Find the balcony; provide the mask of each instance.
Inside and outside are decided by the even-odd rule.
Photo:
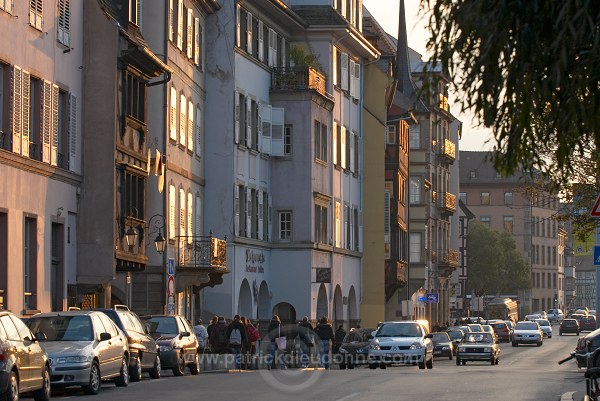
[[[437,253],[438,257],[437,261],[438,269],[441,273],[442,276],[447,277],[451,275],[460,265],[459,254],[459,250],[449,249],[440,249]]]
[[[271,90],[290,91],[306,91],[313,90],[327,98],[332,99],[332,96],[326,92],[326,81],[325,76],[312,67],[309,66],[305,67],[297,67],[274,69],[272,75]]]
[[[407,273],[408,265],[405,261],[393,260],[385,260],[385,286],[386,302],[390,299],[398,289],[403,288],[407,283]]]
[[[448,192],[440,192],[432,191],[432,201],[442,212],[448,214],[454,214],[456,211],[456,196]]]
[[[223,282],[222,275],[228,273],[226,269],[226,239],[221,239],[211,236],[179,236],[175,238],[177,253],[175,277],[177,292],[181,292],[186,288],[190,286],[194,287],[193,291],[196,292],[203,288],[208,286],[213,287]]]
[[[440,146],[438,150],[439,157],[450,164],[453,164],[456,159],[456,144],[448,139],[444,139]]]

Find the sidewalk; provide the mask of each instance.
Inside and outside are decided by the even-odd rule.
[[[253,355],[252,360],[249,364],[250,369],[236,369],[234,356],[231,354],[200,354],[200,373],[220,373],[243,372],[250,372],[262,369],[267,369],[267,364],[266,359],[270,356],[266,355]],[[290,355],[289,360],[287,357],[286,364],[287,368],[292,369],[302,369],[299,358]],[[318,361],[313,359],[312,358],[307,369],[318,369]]]

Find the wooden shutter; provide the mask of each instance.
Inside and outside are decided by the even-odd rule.
[[[196,141],[195,146],[197,156],[201,156],[202,134],[202,114],[201,110],[198,106],[196,109],[195,131],[195,135]]]
[[[43,147],[42,156],[43,163],[51,163],[51,129],[52,117],[51,113],[52,97],[52,84],[48,81],[44,81],[43,85],[42,102],[42,149]]]
[[[183,0],[178,0],[178,21],[177,28],[178,26],[177,37],[177,47],[181,50],[183,50],[183,25],[184,13]]]
[[[246,23],[247,29],[247,49],[246,49],[249,54],[252,54],[252,29],[253,31],[252,24],[252,14],[248,12],[247,15],[247,25]]]
[[[181,145],[185,146],[186,142],[187,132],[187,100],[184,94],[180,94],[180,114],[179,119],[180,117],[179,132],[179,141]]]
[[[239,222],[240,214],[240,200],[239,187],[238,185],[234,183],[234,233],[237,237],[239,234],[239,226],[240,220]]]
[[[142,0],[136,0],[136,24],[141,30],[142,26]]]
[[[274,67],[276,58],[275,55],[276,49],[274,49],[275,45],[275,40],[274,36],[275,32],[270,28],[268,28],[268,50],[267,63],[269,67]]]
[[[39,30],[42,30],[43,3],[43,0],[30,0],[30,14],[29,12],[30,22],[31,26],[32,26]]]
[[[174,0],[169,0],[169,4],[168,27],[168,37],[170,41],[173,41],[173,29],[174,9]]]
[[[30,117],[30,74],[23,70],[22,73],[22,114],[21,137],[21,153],[23,156],[30,157],[29,150]]]
[[[176,235],[175,236],[176,230],[175,226],[176,216],[175,218],[176,210],[176,199],[175,188],[172,184],[169,187],[169,228],[168,239],[174,239]]]
[[[284,108],[272,108],[272,123],[271,130],[272,128],[271,145],[271,155],[276,156],[284,156]]]
[[[200,53],[201,49],[200,34],[201,28],[200,23],[200,19],[195,17],[194,22],[194,63],[199,66],[200,64]]]
[[[335,246],[340,248],[341,244],[341,206],[340,202],[335,201]]]
[[[14,153],[21,154],[21,143],[22,121],[22,72],[21,68],[15,65],[12,72],[12,108],[11,106],[12,116],[11,120],[12,128],[12,150]]]
[[[194,233],[197,237],[198,236],[202,235],[202,204],[200,196],[196,196],[195,211],[195,226]]]
[[[7,13],[12,14],[13,8],[13,0],[6,0],[5,2],[4,9]]]
[[[263,212],[263,191],[259,189],[258,194],[258,238],[259,240],[263,240],[263,217],[264,219]]]
[[[186,195],[184,189],[180,188],[179,191],[179,235],[182,236],[187,236],[186,227]]]
[[[240,48],[241,42],[241,8],[239,4],[236,4],[236,46]]]
[[[349,170],[353,172],[355,171],[355,164],[354,149],[355,143],[354,138],[355,134],[351,132],[349,137],[350,145],[349,143],[350,149],[350,154],[349,152],[350,157],[349,166]]]
[[[282,48],[281,53],[281,68],[285,68],[286,66],[286,42],[285,38],[282,37],[281,40],[282,45],[281,48]]]
[[[187,228],[188,244],[191,244],[193,240],[193,197],[192,193],[188,193],[187,196]]]
[[[57,36],[57,40],[64,45],[69,46],[70,44],[70,0],[59,0],[58,7],[58,13]]]
[[[188,134],[187,143],[187,149],[193,152],[194,148],[194,131],[195,127],[194,122],[194,106],[191,100],[188,103],[188,117],[187,136]]]
[[[252,234],[252,191],[250,187],[246,187],[246,192],[246,237],[251,238]]]
[[[342,90],[348,90],[348,63],[349,59],[348,58],[348,54],[342,52],[341,57],[341,86]]]
[[[333,121],[332,134],[332,163],[333,165],[337,165],[338,161],[337,146],[337,123]],[[319,133],[315,133],[315,135],[319,135]]]
[[[76,148],[77,144],[77,100],[75,95],[70,94],[69,99],[69,169],[72,171],[76,171],[76,160],[77,150]]]
[[[234,115],[235,113],[235,118],[234,137],[235,143],[239,143],[240,135],[240,94],[237,92],[235,92],[234,95],[235,108]]]
[[[357,27],[360,32],[362,32],[362,15],[363,17],[362,10],[362,0],[357,0],[358,4],[357,11],[358,12],[357,19]]]
[[[252,144],[252,101],[250,97],[246,97],[246,132],[245,139],[246,143],[245,143],[248,148],[250,148]]]
[[[59,89],[57,85],[52,85],[52,101],[51,110],[52,114],[51,133],[51,165],[56,166],[58,158],[58,111],[59,93]]]
[[[190,7],[187,11],[187,57],[192,60],[193,54],[193,49],[194,51],[193,42],[194,37],[193,33],[194,23],[193,11]]]
[[[332,87],[338,84],[338,80],[339,78],[337,75],[337,54],[338,50],[334,45],[333,49],[332,68],[332,78],[333,76],[332,83]]]
[[[175,88],[171,87],[170,94],[170,98],[169,121],[169,133],[171,139],[177,140],[177,92]]]
[[[263,22],[259,20],[258,23],[258,59],[261,61],[265,60],[264,59],[264,27]]]
[[[340,157],[341,167],[345,169],[346,167],[346,128],[343,126],[341,126],[341,138],[340,136],[341,144],[341,148]]]
[[[350,75],[350,79],[349,82],[350,86],[349,87],[350,96],[352,97],[356,97],[355,94],[355,80],[354,76],[355,68],[355,62],[352,60],[349,61],[350,67],[349,71]]]
[[[355,63],[354,66],[354,72],[353,76],[354,84],[354,92],[353,97],[359,100],[360,96],[361,87],[360,82],[361,66],[359,63]]]
[[[271,133],[272,111],[272,106],[265,104],[261,104],[260,111],[262,125],[261,130],[261,137],[260,150],[262,153],[271,154]]]

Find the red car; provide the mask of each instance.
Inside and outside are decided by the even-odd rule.
[[[506,322],[495,322],[490,324],[492,327],[496,335],[499,342],[503,341],[507,342],[511,342],[512,339],[511,332]]]
[[[596,330],[597,326],[596,317],[592,315],[587,315],[589,316],[585,316],[581,317],[579,321],[580,331],[592,331]]]

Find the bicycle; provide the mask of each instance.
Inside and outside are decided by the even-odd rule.
[[[571,352],[570,356],[558,362],[559,365],[564,363],[572,359],[576,356],[585,358],[587,367],[584,375],[586,382],[586,394],[583,401],[600,401],[600,383],[597,381],[600,377],[600,367],[590,367],[590,361],[596,360],[596,356],[600,353],[600,349],[597,349],[592,352],[588,352],[584,354],[578,354],[575,352]]]

